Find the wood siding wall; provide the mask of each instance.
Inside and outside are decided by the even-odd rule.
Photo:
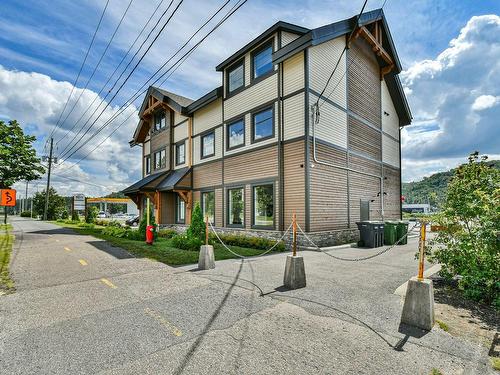
[[[233,184],[238,182],[271,178],[277,178],[278,174],[278,158],[277,147],[272,146],[252,152],[225,158],[224,165],[224,184]]]
[[[283,194],[284,200],[284,225],[285,229],[290,225],[292,216],[295,211],[297,217],[297,221],[301,227],[305,230],[305,171],[304,167],[305,161],[305,142],[303,140],[284,144],[284,166],[283,170],[284,176],[284,190]]]
[[[202,165],[193,167],[193,189],[197,189],[222,185],[222,161],[217,161]]]

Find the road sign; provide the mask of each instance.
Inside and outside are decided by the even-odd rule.
[[[73,209],[79,211],[84,211],[85,209],[85,195],[81,194],[75,194],[73,197]]]
[[[0,206],[15,206],[16,204],[16,190],[12,189],[3,189],[1,190],[0,191]]]

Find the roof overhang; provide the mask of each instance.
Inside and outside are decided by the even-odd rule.
[[[191,168],[187,167],[180,169],[153,174],[145,177],[121,191],[128,196],[134,196],[142,192],[143,193],[157,191],[189,190],[192,188],[191,177],[190,179]]]
[[[196,111],[204,107],[214,101],[222,97],[223,90],[222,86],[219,87],[211,91],[192,103],[187,107],[187,115],[191,115]]]

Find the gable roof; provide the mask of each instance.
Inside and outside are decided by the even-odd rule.
[[[139,116],[141,116],[145,109],[148,101],[149,96],[153,96],[160,101],[168,105],[176,111],[180,113],[185,113],[184,107],[186,107],[194,101],[194,100],[171,92],[154,86],[150,86],[146,94],[142,104],[139,110]]]

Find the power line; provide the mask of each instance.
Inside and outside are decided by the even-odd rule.
[[[118,31],[124,19],[134,0],[130,0],[114,31],[109,40],[97,63],[94,68],[91,74],[87,80],[85,84],[78,97],[72,106],[71,110],[67,114],[61,124],[61,129],[70,115],[74,110],[76,106],[84,92],[84,91],[89,85],[96,72],[108,50]],[[66,135],[73,129],[75,125],[66,133]],[[56,141],[56,145],[59,143]],[[61,138],[62,139],[65,137]]]
[[[173,73],[199,45],[242,6],[248,1],[246,0],[243,1],[239,0],[223,18],[199,41],[194,45],[168,69],[157,78],[151,85],[157,82],[174,68],[174,71],[166,78],[168,79]],[[148,91],[146,89],[133,95],[131,99],[128,100],[129,104],[123,106],[99,129],[87,140],[87,142],[92,138],[98,134],[114,120],[140,96]],[[185,44],[170,58],[143,84],[139,90],[143,87],[170,61],[179,53],[200,30],[223,9],[229,1],[227,1],[205,24],[201,26]],[[68,169],[73,167],[85,158],[107,139],[112,134],[118,129],[115,129],[112,133],[105,138],[102,142],[89,153]],[[65,158],[62,162],[66,161],[80,149],[84,146],[83,143],[82,145]],[[117,128],[118,128],[126,122],[122,122]]]
[[[80,130],[67,145],[61,153],[61,157],[65,156],[68,153],[81,141],[90,130],[114,99],[123,87],[140,63],[144,58],[177,11],[184,0],[181,0],[158,32],[157,34],[128,75],[117,90],[98,115],[76,142],[67,150],[68,146],[74,141],[80,132],[80,131],[84,129],[86,124],[91,120],[93,115],[96,113],[100,106],[111,92],[132,62],[135,57],[163,17],[168,11],[173,3],[174,0],[171,1],[167,8],[162,15],[141,45],[141,46],[127,65],[109,91],[101,101],[101,102],[84,124]]]
[[[50,139],[58,127],[63,114],[67,106],[76,86],[85,64],[91,49],[94,43],[96,36],[101,24],[106,11],[109,4],[109,0],[107,0],[104,8],[102,12],[96,28],[92,37],[91,42],[87,50],[83,61],[81,65],[76,78],[72,86],[70,93],[61,113],[60,114],[55,126],[54,127],[47,140]]]
[[[63,139],[76,127],[87,113],[92,107],[95,102],[108,84],[115,75],[118,70],[145,30],[154,17],[153,17],[157,12],[157,11],[164,2],[166,0],[161,0],[148,18],[146,22],[133,42],[126,52],[122,57],[120,61],[112,73],[96,95],[92,101],[86,109],[74,124],[70,130],[69,128],[62,139]],[[102,104],[102,100],[101,102],[97,108]],[[95,113],[96,109],[91,116]],[[132,61],[135,56],[132,57]],[[58,140],[56,144],[60,142]]]

